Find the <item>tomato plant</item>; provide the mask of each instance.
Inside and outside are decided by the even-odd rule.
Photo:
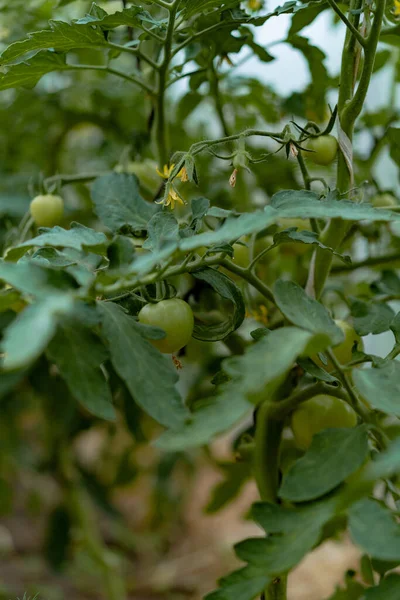
[[[0,503],[4,598],[23,596],[15,581],[27,582],[32,557],[48,598],[101,596],[108,600],[188,594],[213,600],[297,600],[291,573],[302,560],[327,539],[351,540],[362,556],[354,578],[348,574],[329,600],[400,597],[398,508],[400,500],[399,356],[400,352],[400,220],[398,184],[400,130],[398,49],[400,38],[398,0],[352,0],[348,3],[289,1],[280,6],[257,0],[165,0],[89,2],[34,0],[0,1],[2,20],[0,31],[0,247]],[[250,480],[257,486],[258,501],[247,511],[264,532],[233,547],[241,566],[216,582],[221,547],[217,527],[192,526],[199,501],[212,514],[232,502]],[[191,533],[201,529],[214,558],[202,567],[200,581],[186,572],[201,554]]]

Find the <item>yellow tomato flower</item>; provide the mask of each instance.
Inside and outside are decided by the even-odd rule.
[[[248,318],[251,318],[261,323],[266,326],[268,323],[268,311],[266,306],[265,305],[261,305],[256,308],[257,309],[251,310],[246,310],[246,314],[244,315]]]
[[[166,165],[163,166],[163,170],[161,172],[161,170],[157,168],[156,171],[158,175],[164,179],[169,179],[170,176],[175,166],[175,164],[171,164],[170,166]],[[182,182],[187,182],[188,180],[188,175],[185,167],[184,165],[177,175],[177,177],[181,179]]]
[[[168,165],[165,164],[162,171],[157,168],[156,171],[158,175],[164,179],[168,179],[175,165],[173,164],[169,165],[171,166],[169,168]]]
[[[248,8],[253,11],[256,11],[261,9],[263,5],[263,4],[262,0],[248,0]]]
[[[165,193],[164,197],[160,200],[155,202],[158,204],[162,204],[167,207],[169,206],[173,211],[176,202],[184,206],[185,202],[178,194],[171,184],[167,184]]]
[[[400,0],[394,0],[394,4],[393,13],[395,16],[400,16]]]
[[[178,174],[179,179],[180,178],[182,183],[189,181],[188,174],[185,166],[184,165]]]

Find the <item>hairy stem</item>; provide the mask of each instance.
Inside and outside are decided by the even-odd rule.
[[[278,499],[277,495],[279,486],[279,451],[282,433],[285,421],[274,418],[273,413],[273,408],[274,404],[269,398],[258,407],[256,414],[256,425],[255,444],[253,456],[253,472],[260,495],[262,501],[276,503]],[[264,598],[270,600],[276,599],[286,600],[286,575],[282,577],[277,577],[272,583],[268,585],[264,592]]]
[[[339,141],[341,150],[338,158],[337,181],[337,189],[343,194],[347,193],[352,186],[353,182],[352,143],[354,124],[362,109],[366,96],[371,78],[385,7],[385,0],[377,0],[374,18],[369,35],[365,40],[364,51],[364,62],[360,79],[356,92],[354,94],[354,86],[359,59],[358,55],[359,51],[358,42],[351,30],[347,30],[342,56],[341,76],[338,105],[339,125]],[[331,268],[333,254],[318,248],[315,255],[315,262],[313,272],[315,294],[317,298],[320,296]],[[341,244],[348,227],[345,221],[338,219],[332,219],[324,231],[321,241],[326,245],[336,250]],[[362,0],[351,0],[348,20],[358,30]]]
[[[176,16],[180,0],[175,0],[169,7],[169,17],[168,24],[164,46],[164,53],[162,61],[159,66],[158,77],[157,105],[156,108],[156,141],[159,163],[161,167],[168,162],[169,155],[168,140],[165,99],[167,84],[167,76],[170,63],[172,56],[172,48],[174,29]]]

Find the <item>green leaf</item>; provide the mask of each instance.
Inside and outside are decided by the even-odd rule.
[[[328,429],[315,435],[309,449],[300,459],[296,461],[285,476],[278,494],[284,499],[295,502],[300,502],[312,500],[322,496],[335,488],[362,465],[368,453],[368,438],[365,425],[351,429],[347,428]]]
[[[92,25],[100,25],[101,28],[105,30],[110,30],[120,26],[137,27],[141,27],[146,23],[154,27],[155,26],[159,27],[167,22],[165,20],[159,21],[153,18],[149,12],[138,6],[129,7],[121,11],[117,11],[111,14],[109,14],[93,2],[89,15],[74,22],[79,25],[91,24]]]
[[[337,326],[326,308],[319,302],[308,296],[302,287],[294,282],[281,280],[277,280],[274,286],[274,297],[278,307],[286,318],[294,325],[315,333],[326,333],[332,341],[333,346],[340,343],[344,340],[344,335],[340,328]]]
[[[209,397],[190,417],[183,426],[167,431],[157,440],[156,445],[167,450],[180,450],[201,445],[207,443],[217,434],[228,430],[254,408],[248,401],[256,403],[272,396],[290,371],[297,356],[307,351],[310,346],[314,346],[318,341],[319,337],[300,329],[292,327],[285,327],[271,332],[247,349],[244,355],[226,359],[223,363],[223,370],[233,379],[219,387],[218,395]]]
[[[116,233],[125,228],[135,231],[146,229],[148,223],[158,208],[155,204],[151,204],[147,202],[140,196],[139,189],[139,182],[136,176],[127,174],[113,173],[101,177],[95,180],[92,186],[91,191],[95,212],[103,223],[111,230]]]
[[[278,232],[273,236],[273,244],[272,248],[284,243],[292,242],[317,245],[320,248],[331,251],[333,255],[334,255],[347,264],[351,264],[351,260],[350,256],[343,255],[328,247],[318,240],[318,235],[314,232],[305,230],[303,231],[297,231],[296,228],[290,228],[286,230]]]
[[[400,215],[388,210],[377,209],[368,204],[361,204],[344,200],[337,200],[333,198],[331,193],[330,199],[319,199],[316,193],[305,190],[282,190],[274,195],[271,200],[271,206],[277,210],[280,218],[284,217],[303,218],[319,218],[323,219],[336,218],[340,218],[347,220],[396,221],[400,219]]]
[[[197,227],[209,210],[210,206],[210,201],[206,198],[200,197],[198,198],[193,198],[191,201],[192,220],[191,224],[197,231]]]
[[[40,228],[38,236],[8,250],[6,257],[7,260],[17,260],[33,247],[44,247],[48,246],[55,247],[71,248],[77,250],[85,250],[99,254],[105,254],[106,249],[108,242],[104,233],[95,231],[78,223],[72,222],[69,231],[58,226],[51,228]]]
[[[0,90],[4,90],[10,88],[21,87],[34,87],[42,76],[50,72],[71,69],[70,65],[66,64],[64,56],[52,52],[42,53],[41,52],[25,62],[18,63],[10,66],[5,73],[0,73]]]
[[[74,302],[71,296],[54,293],[25,308],[5,331],[2,343],[2,350],[4,356],[1,367],[6,370],[12,370],[26,367],[39,357],[55,334],[59,321],[64,317],[72,314],[74,307]]]
[[[290,38],[297,33],[307,26],[317,18],[322,11],[327,9],[326,3],[318,1],[314,2],[311,1],[305,4],[304,8],[295,13],[292,19],[291,26],[289,30],[288,37]]]
[[[109,261],[109,269],[112,270],[122,271],[129,266],[133,262],[135,255],[135,250],[130,238],[126,236],[116,235],[107,250],[107,257]]]
[[[45,49],[52,49],[58,52],[66,52],[74,49],[99,47],[108,45],[101,30],[90,25],[69,24],[62,21],[49,21],[51,29],[39,31],[29,34],[25,40],[16,42],[7,47],[0,56],[0,65],[11,63],[29,52]]]
[[[307,38],[295,35],[288,37],[287,42],[294,48],[302,53],[309,67],[311,82],[308,93],[313,97],[314,101],[324,102],[326,90],[329,86],[329,76],[326,68],[324,64],[325,55],[320,48],[311,44]]]
[[[399,47],[400,45],[400,24],[396,25],[397,26],[388,27],[386,31],[384,30],[381,31],[380,40],[381,41],[388,44]]]
[[[266,538],[251,538],[240,543],[235,546],[235,552],[240,559],[249,563],[251,567],[257,568],[266,575],[273,577],[291,569],[313,548],[320,538],[323,526],[331,519],[335,512],[335,498],[317,503],[312,503],[303,508],[290,509],[275,505],[264,503],[254,504],[252,510],[253,517],[263,528],[268,534]]]
[[[143,245],[144,248],[155,249],[162,247],[165,242],[170,240],[175,241],[179,238],[179,228],[177,220],[171,212],[162,211],[155,213],[148,223],[147,226],[148,234],[148,238]]]
[[[396,361],[390,361],[380,368],[360,369],[354,369],[352,374],[355,386],[359,393],[370,403],[373,408],[381,411],[387,414],[400,417],[400,407],[399,403],[400,391],[400,363]]]
[[[193,336],[194,338],[205,341],[216,341],[224,339],[231,333],[240,327],[245,317],[245,306],[242,294],[239,288],[230,278],[216,270],[211,268],[205,268],[198,271],[192,272],[193,277],[207,283],[222,297],[230,301],[233,305],[233,311],[232,315],[227,315],[226,319],[221,323],[206,326],[195,321]]]
[[[31,262],[22,262],[16,263],[0,262],[0,279],[12,286],[24,294],[45,299],[48,295],[57,291],[75,289],[74,280],[66,273],[44,268]]]
[[[353,322],[355,330],[359,335],[364,336],[370,334],[378,334],[390,329],[393,320],[395,315],[394,311],[388,305],[381,302],[379,303],[367,302],[358,299],[350,298],[350,305],[351,313],[354,318]]]
[[[334,594],[326,600],[365,600],[365,589],[363,585],[351,578],[347,579],[345,588],[337,588]]]
[[[196,15],[202,15],[206,12],[214,9],[215,12],[219,13],[232,7],[237,6],[238,3],[237,0],[226,0],[222,1],[210,0],[186,0],[182,5],[182,9],[180,13],[181,17],[185,20],[190,19]]]
[[[383,560],[400,560],[400,524],[396,522],[390,510],[383,505],[376,501],[371,499],[364,499],[355,504],[349,511],[349,529],[351,537],[355,543],[362,547],[371,557]]]
[[[107,358],[107,352],[96,336],[89,330],[76,324],[75,326],[69,325],[61,326],[47,349],[48,356],[57,366],[62,376],[65,380],[72,395],[90,412],[96,416],[109,420],[115,420],[115,412],[112,402],[111,393],[100,366]]]
[[[12,193],[7,193],[3,192],[0,196],[0,217],[3,217],[5,215],[9,216],[22,218],[29,208],[30,198],[25,196]]]
[[[388,210],[377,209],[367,204],[358,204],[354,202],[334,199],[332,193],[329,199],[319,199],[318,195],[310,191],[304,190],[283,190],[272,197],[271,204],[266,206],[264,210],[251,213],[244,213],[235,218],[229,211],[211,208],[207,214],[227,219],[219,229],[212,231],[208,231],[182,240],[180,244],[182,251],[190,251],[203,246],[211,246],[234,241],[243,236],[260,232],[283,218],[300,218],[304,219],[315,218],[325,219],[340,218],[347,220],[396,221],[400,219],[400,215]]]
[[[212,491],[212,495],[206,507],[206,512],[210,514],[220,510],[237,497],[243,486],[250,476],[250,467],[248,463],[244,462],[240,462],[228,463],[230,462],[218,465],[222,472],[224,477],[222,481],[217,484]]]
[[[337,378],[331,375],[317,365],[309,358],[298,358],[297,361],[298,365],[307,373],[316,379],[322,381],[329,383],[338,382]]]
[[[369,589],[365,591],[365,600],[398,600],[400,597],[400,575],[392,573],[382,580],[379,585]]]
[[[99,302],[98,306],[101,314],[104,336],[108,343],[112,362],[117,373],[123,379],[133,398],[141,408],[161,424],[172,427],[178,427],[188,416],[188,411],[184,406],[175,385],[178,379],[177,374],[170,359],[162,354],[143,338],[142,330],[134,319],[126,314],[121,307],[111,302]]]
[[[221,589],[215,591],[205,596],[205,600],[252,600],[260,595],[271,580],[257,569],[248,566],[241,569],[237,570],[222,578],[218,582]]]
[[[180,246],[183,251],[190,251],[203,246],[211,246],[233,241],[245,235],[261,231],[278,220],[278,215],[269,207],[264,211],[257,211],[253,213],[245,213],[236,218],[228,217],[226,221],[218,230],[205,232],[185,239],[181,241]],[[216,216],[215,211],[210,210],[207,214]]]

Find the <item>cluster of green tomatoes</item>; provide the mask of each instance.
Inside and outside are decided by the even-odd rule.
[[[357,416],[351,407],[342,400],[336,397],[324,395],[312,398],[304,402],[291,414],[291,427],[297,448],[304,450],[310,446],[313,436],[320,431],[328,427],[354,427],[357,422]],[[174,354],[187,345],[192,336],[194,325],[194,316],[191,306],[185,301],[179,298],[170,298],[146,304],[139,312],[138,319],[141,323],[163,329],[166,337],[150,341],[161,353]],[[60,196],[52,194],[37,195],[31,202],[30,209],[32,219],[37,227],[52,227],[61,223],[64,211],[64,202]],[[334,159],[337,152],[337,139],[330,134],[309,139],[308,147],[311,152],[309,158],[318,165],[329,165]],[[339,363],[346,364],[352,360],[352,351],[354,343],[361,344],[361,340],[350,325],[343,321],[337,321],[345,336],[344,341],[333,349]],[[235,264],[245,268],[250,264],[249,248],[245,239],[243,244],[239,242],[233,245]],[[394,199],[389,194],[379,194],[372,201],[375,206],[393,206]],[[131,163],[129,171],[143,177],[143,165],[139,163]],[[329,361],[325,364],[319,357],[313,357],[316,364],[328,371],[333,371],[334,367]],[[290,244],[293,253],[300,254],[308,250],[307,245],[299,244]],[[301,225],[304,230],[304,221],[285,219],[284,228]],[[286,457],[282,454],[282,469],[292,454],[290,448]],[[272,238],[261,240],[261,244],[271,243]],[[235,275],[228,273],[230,277],[237,279]]]

